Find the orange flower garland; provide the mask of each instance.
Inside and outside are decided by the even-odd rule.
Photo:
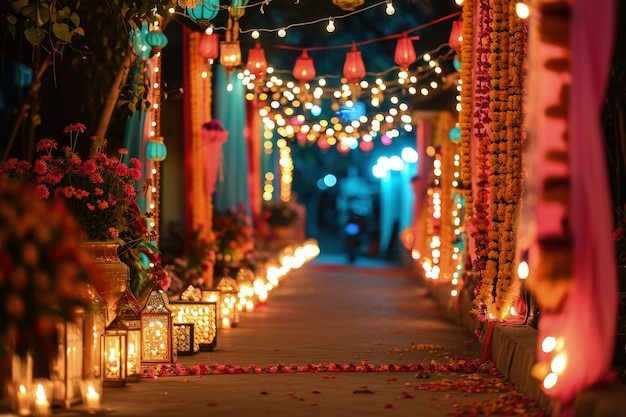
[[[473,114],[472,101],[472,80],[473,58],[473,48],[474,5],[473,1],[465,1],[463,4],[462,14],[463,24],[462,34],[463,38],[461,50],[461,70],[460,77],[462,83],[461,98],[461,111],[459,115],[459,124],[461,131],[461,147],[460,151],[461,159],[461,184],[464,191],[465,199],[465,207],[467,218],[473,217],[473,208],[471,156],[470,148]]]

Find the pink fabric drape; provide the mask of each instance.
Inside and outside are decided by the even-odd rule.
[[[571,416],[571,403],[576,394],[598,383],[613,378],[610,368],[614,344],[617,301],[616,261],[611,233],[612,225],[612,204],[607,179],[600,117],[612,50],[616,1],[572,0],[571,27],[571,94],[569,102],[569,175],[571,187],[570,222],[573,239],[573,282],[563,308],[559,311],[542,313],[540,318],[538,355],[540,361],[549,363],[552,354],[541,352],[541,342],[547,335],[561,338],[567,357],[567,365],[554,388],[544,390],[547,394],[558,400],[561,406],[560,416]],[[538,203],[539,209],[535,213],[539,233],[548,230],[556,215],[544,204]],[[548,140],[562,131],[553,129],[546,117],[537,116],[534,134],[542,134]],[[529,108],[529,112],[542,110]]]
[[[210,196],[215,190],[218,175],[222,162],[222,144],[226,142],[228,135],[228,131],[224,131],[208,130],[203,128],[201,133],[203,158],[205,162],[204,170],[206,194]]]

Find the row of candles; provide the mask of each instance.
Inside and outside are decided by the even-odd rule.
[[[122,296],[116,306],[117,316],[106,326],[105,308],[93,313],[84,311],[78,322],[59,325],[60,344],[59,349],[60,357],[52,368],[51,379],[32,378],[32,357],[15,358],[12,373],[11,397],[16,415],[50,416],[52,404],[69,405],[81,401],[86,412],[94,413],[100,410],[103,386],[122,386],[129,382],[139,381],[143,365],[174,363],[178,354],[191,354],[201,351],[211,351],[215,348],[217,329],[235,327],[239,321],[239,312],[252,312],[257,304],[267,302],[268,294],[290,270],[298,268],[318,255],[319,251],[316,240],[307,240],[303,245],[296,247],[287,247],[279,254],[275,262],[268,262],[263,268],[266,274],[254,275],[245,278],[239,274],[252,273],[242,269],[238,275],[239,281],[231,278],[222,278],[215,289],[202,289],[200,299],[171,301],[161,288],[153,288],[144,306],[140,306],[129,291]]]

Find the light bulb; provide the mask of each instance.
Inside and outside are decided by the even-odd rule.
[[[393,5],[391,0],[386,0],[386,14],[390,16],[394,14],[395,13],[395,9]]]
[[[328,19],[330,20],[329,21],[328,24],[326,28],[326,30],[330,33],[334,32],[335,29],[334,20],[332,17]]]
[[[284,38],[286,35],[286,30],[284,28],[280,28],[282,29],[279,29],[277,33],[279,37]]]
[[[254,39],[258,39],[260,36],[260,34],[258,30],[254,30],[251,34],[251,37]]]
[[[518,16],[522,19],[526,19],[528,18],[530,13],[530,9],[528,5],[526,3],[522,2],[517,2],[515,8],[516,12]]]
[[[211,25],[205,29],[205,33],[206,35],[210,35],[213,34],[214,29],[213,25]]]

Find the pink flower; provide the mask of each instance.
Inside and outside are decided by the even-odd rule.
[[[81,169],[82,174],[87,175],[89,175],[95,173],[97,169],[96,162],[91,159],[84,163]]]
[[[70,124],[65,127],[63,131],[65,133],[77,132],[84,133],[86,129],[85,125],[81,123],[77,123],[73,124]]]
[[[45,199],[49,197],[50,193],[48,187],[45,185],[40,184],[35,187],[35,193],[37,197],[41,199]]]
[[[120,148],[119,147],[118,152],[120,155],[124,155],[128,154],[128,150],[125,148]]]
[[[141,174],[140,170],[139,170],[135,168],[130,168],[128,171],[128,172],[133,180],[137,180],[141,179],[142,174]]]
[[[124,193],[132,197],[136,195],[135,188],[131,185],[126,185],[122,188],[124,189]]]
[[[98,196],[103,195],[104,193],[104,192],[101,188],[97,187],[94,190],[95,195]]]
[[[101,200],[97,200],[98,208],[98,209],[103,210],[107,209],[109,207],[109,203],[105,201]]]
[[[110,234],[113,238],[118,238],[119,236],[119,231],[113,227],[110,227],[108,230]]]
[[[95,184],[100,184],[104,183],[104,180],[100,174],[100,173],[97,173],[97,172],[90,175],[90,181]]]
[[[36,145],[36,150],[39,151],[46,150],[44,151],[49,151],[57,149],[58,145],[54,139],[46,138],[45,139],[41,139]]]
[[[129,170],[127,166],[123,164],[118,164],[115,170],[118,175],[123,176],[127,175],[129,172]]]
[[[136,158],[131,158],[130,161],[130,163],[133,168],[140,169],[142,168],[142,163]]]
[[[36,174],[39,175],[44,175],[47,171],[47,165],[42,161],[38,159],[39,160],[36,160],[33,168]]]

